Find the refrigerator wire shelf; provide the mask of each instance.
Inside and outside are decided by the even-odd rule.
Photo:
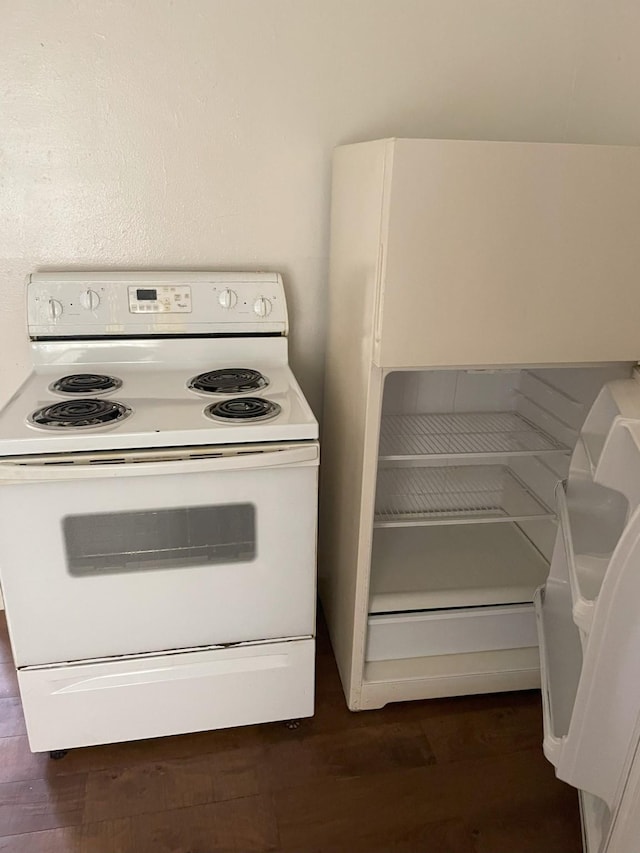
[[[569,453],[568,448],[515,412],[490,412],[486,413],[387,415],[382,418],[379,457],[382,461],[421,456],[444,456],[449,457],[475,455],[531,455],[543,453]]]
[[[452,466],[385,468],[379,470],[374,526],[379,527],[406,526],[421,524],[430,524],[510,521],[556,517],[553,511],[528,489],[507,466],[479,465],[475,466]]]

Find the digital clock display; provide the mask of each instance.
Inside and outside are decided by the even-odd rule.
[[[136,297],[139,302],[144,300],[151,301],[157,301],[157,289],[137,289],[136,293]]]

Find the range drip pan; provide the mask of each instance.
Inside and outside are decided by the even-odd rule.
[[[94,395],[109,392],[117,389],[122,386],[122,382],[119,378],[104,374],[86,373],[77,373],[64,376],[54,382],[49,386],[49,390],[56,393],[67,395]]]
[[[277,416],[281,410],[281,406],[270,400],[257,397],[244,397],[220,401],[205,408],[205,414],[214,420],[226,422],[244,422],[251,421],[251,422],[268,420]]]
[[[247,368],[222,368],[197,375],[188,382],[189,389],[197,392],[211,394],[231,394],[246,393],[259,390],[268,385],[268,380],[259,371]]]
[[[129,407],[116,401],[95,399],[80,399],[55,403],[42,407],[31,414],[28,418],[28,423],[37,428],[56,430],[71,430],[95,428],[111,425],[129,416],[133,412]]]

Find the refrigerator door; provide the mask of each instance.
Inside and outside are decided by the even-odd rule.
[[[604,392],[595,404],[573,456],[567,488],[558,490],[558,512],[560,523],[549,579],[536,596],[543,687],[544,749],[559,778],[601,799],[613,813],[622,795],[640,733],[640,622],[638,605],[640,593],[640,422],[625,417],[630,408],[611,406],[611,396]],[[599,422],[602,441],[593,442],[588,431]],[[608,407],[608,430],[603,412]],[[633,380],[624,390],[633,391]],[[584,448],[590,441],[592,453]]]

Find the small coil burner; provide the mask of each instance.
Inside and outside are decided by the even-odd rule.
[[[131,409],[123,404],[110,400],[88,399],[80,399],[61,402],[45,406],[35,411],[29,416],[28,422],[37,428],[61,430],[70,429],[84,429],[108,426],[127,417],[132,413]]]
[[[200,374],[192,378],[187,386],[194,391],[212,394],[235,394],[256,391],[268,385],[268,380],[258,371],[245,368],[224,368]]]
[[[122,384],[121,379],[107,375],[88,373],[78,373],[62,377],[49,386],[49,390],[57,393],[74,395],[81,394],[100,394],[120,388]]]
[[[253,397],[246,397],[221,401],[206,407],[205,414],[212,419],[225,422],[234,421],[244,422],[248,421],[267,420],[275,417],[281,412],[281,406],[274,402],[263,398]]]

